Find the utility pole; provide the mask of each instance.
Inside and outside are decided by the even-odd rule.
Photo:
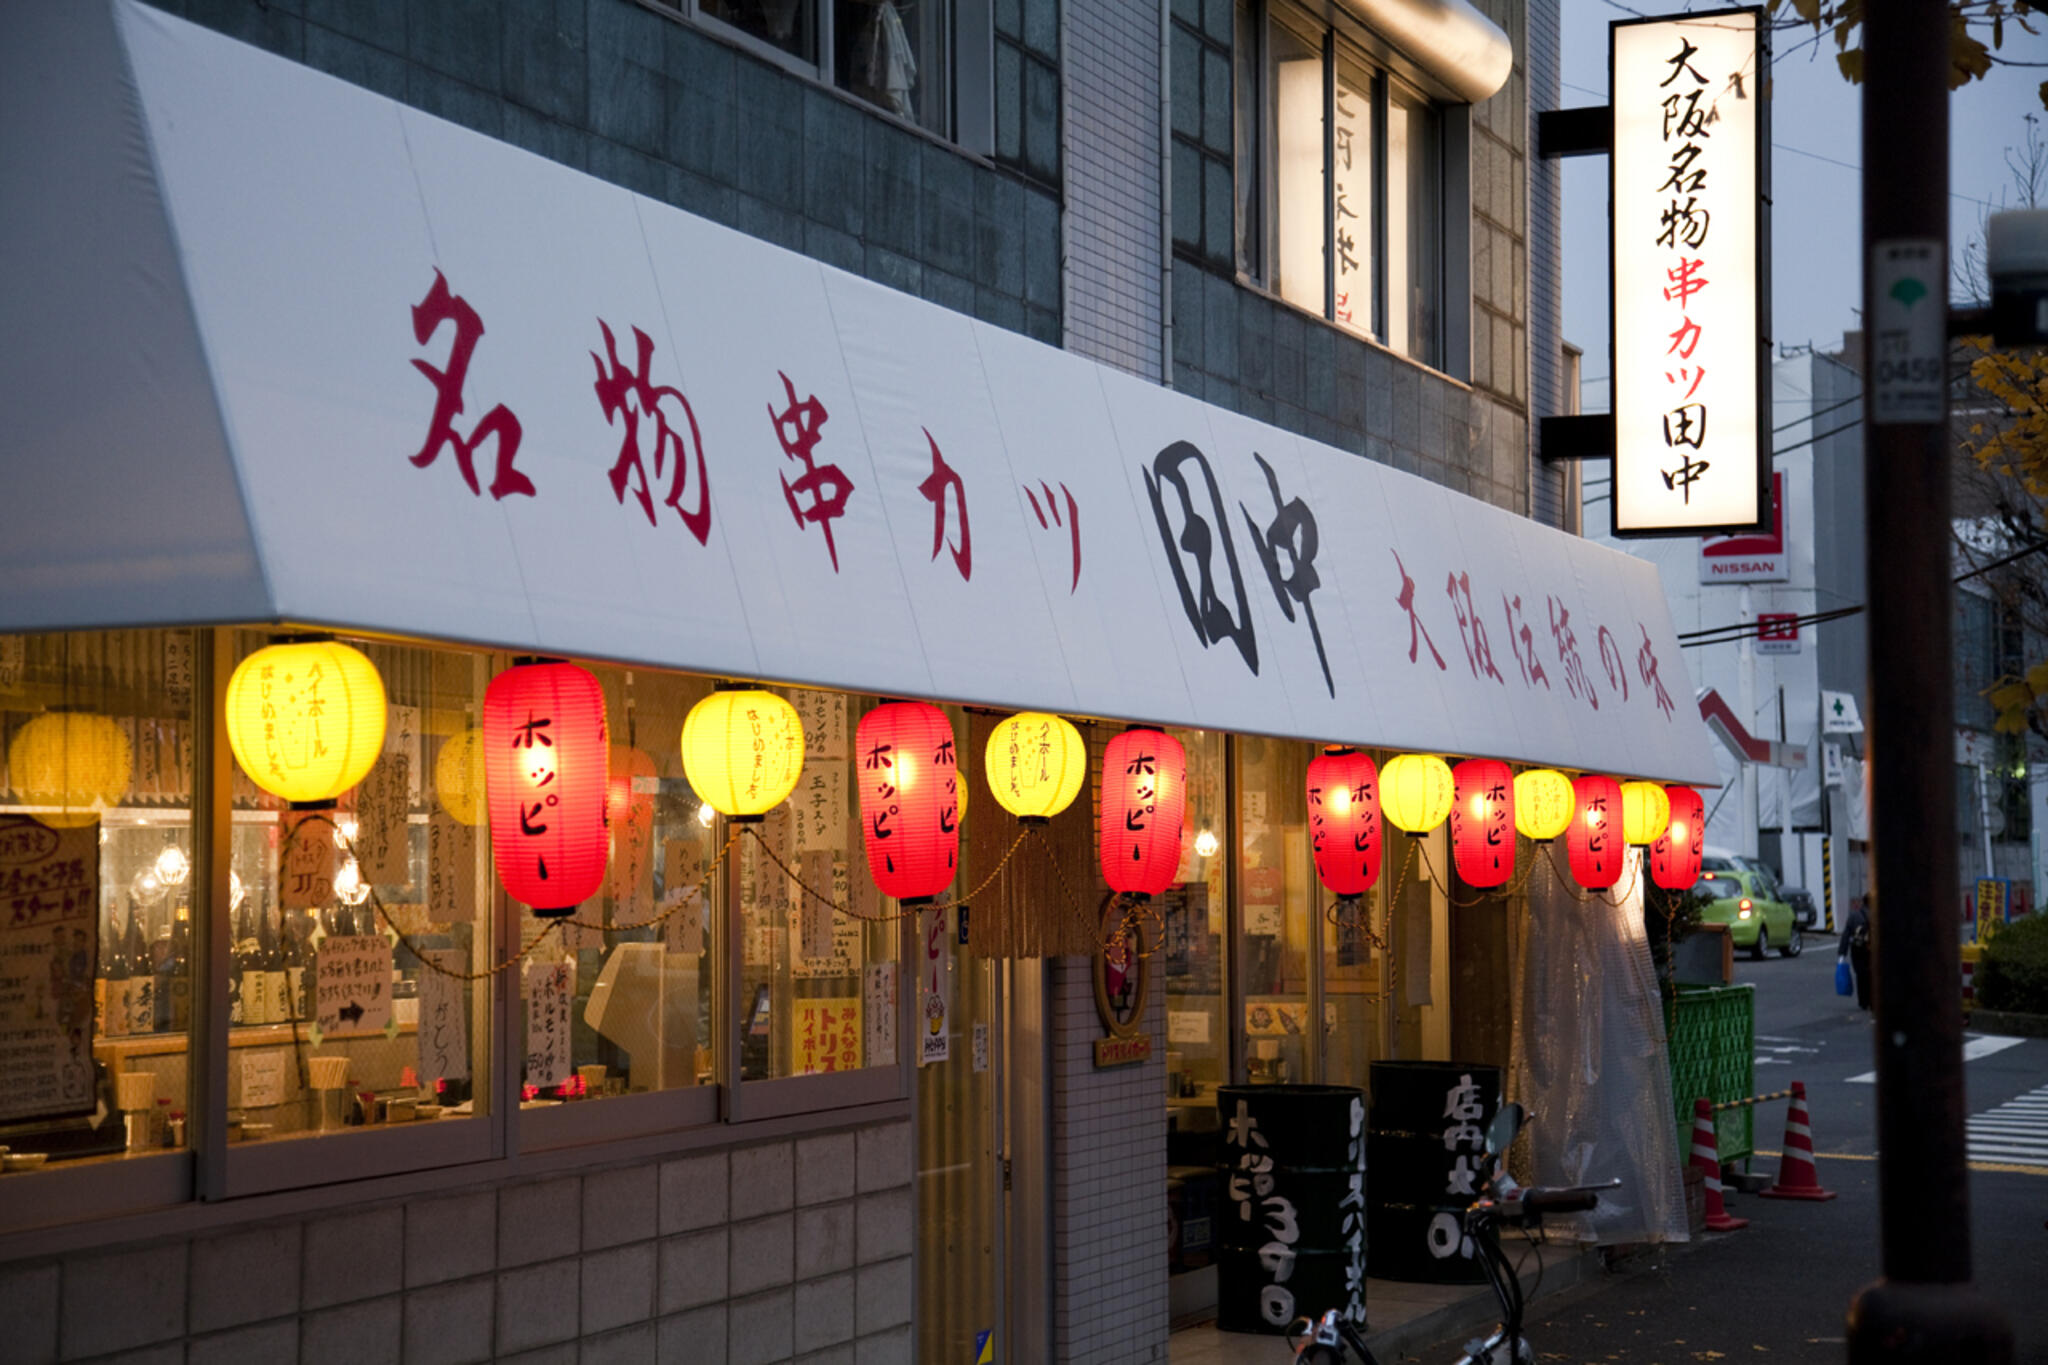
[[[1849,1308],[1847,1335],[1851,1365],[1965,1361],[2009,1365],[2013,1349],[2009,1324],[1972,1286],[1959,966],[1952,679],[1949,438],[1946,382],[1949,5],[1946,0],[1872,0],[1864,9],[1863,163],[1866,487],[1874,970],[1882,1278],[1859,1293]]]

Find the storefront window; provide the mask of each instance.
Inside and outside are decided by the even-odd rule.
[[[669,673],[590,666],[605,693],[610,750],[610,853],[603,889],[566,918],[522,969],[527,1031],[525,1102],[575,1101],[708,1084],[713,1080],[712,1005],[717,945],[724,942],[719,894],[717,815],[693,792],[684,775],[677,739],[690,708],[712,691],[708,680]],[[519,943],[531,943],[547,925],[521,906]],[[566,1008],[566,1033],[556,1036]]]
[[[1230,1024],[1227,1005],[1229,830],[1225,800],[1225,739],[1220,732],[1176,729],[1169,732],[1183,744],[1187,759],[1187,830],[1177,882],[1160,897],[1162,943],[1158,951],[1165,991],[1168,1101],[1177,1127],[1201,1126],[1214,1109],[1216,1087],[1230,1080]]]
[[[193,633],[161,630],[0,636],[0,749],[7,759],[0,803],[0,1137],[11,1169],[144,1154],[185,1146],[196,931],[192,877]]]
[[[228,993],[228,1132],[230,1141],[251,1142],[477,1116],[488,1110],[487,982],[467,978],[492,964],[494,899],[477,719],[490,671],[485,655],[351,640],[374,663],[386,693],[384,746],[369,774],[328,811],[292,811],[237,767],[234,777]],[[270,642],[263,633],[239,633],[238,658]]]
[[[1319,891],[1310,856],[1306,808],[1306,770],[1315,750],[1309,745],[1245,736],[1237,744],[1240,839],[1239,891],[1243,912],[1244,1025],[1246,1040],[1246,1080],[1251,1084],[1312,1081],[1318,1049],[1312,1033],[1310,974]]]
[[[860,716],[873,699],[814,689],[782,688],[804,723],[805,763],[797,788],[745,836],[733,852],[740,908],[741,970],[735,1013],[740,1029],[740,1071],[742,1081],[827,1074],[896,1065],[897,901],[881,896],[865,864],[853,779],[851,743]]]

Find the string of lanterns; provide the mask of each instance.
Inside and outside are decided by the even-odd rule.
[[[1316,876],[1344,911],[1373,888],[1382,871],[1384,822],[1415,840],[1447,823],[1457,878],[1476,890],[1496,891],[1516,881],[1518,835],[1544,851],[1563,836],[1572,879],[1588,891],[1608,891],[1620,879],[1628,846],[1642,846],[1655,885],[1681,891],[1698,878],[1704,833],[1703,801],[1692,788],[1535,768],[1517,774],[1503,760],[1400,753],[1380,768],[1361,750],[1332,746],[1309,763],[1305,793]],[[435,760],[436,799],[458,822],[489,825],[494,865],[506,892],[544,918],[564,918],[606,885],[612,826],[650,822],[653,760],[637,748],[610,744],[602,685],[587,669],[560,660],[520,660],[490,681],[480,724],[450,737]],[[383,745],[385,693],[374,663],[352,646],[322,638],[278,641],[244,659],[227,683],[227,730],[236,761],[258,786],[299,809],[326,809],[367,775]],[[856,729],[855,777],[866,864],[877,887],[911,913],[930,907],[958,875],[965,792],[951,720],[930,702],[891,701],[867,711]],[[759,821],[793,792],[805,764],[802,720],[787,698],[756,687],[724,684],[689,710],[678,741],[685,777],[709,810],[742,827]],[[1187,761],[1183,746],[1159,726],[1133,725],[1108,741],[1102,759],[1097,845],[1104,882],[1127,903],[1141,904],[1175,883],[1186,833]],[[1053,713],[1023,712],[997,722],[985,748],[983,776],[995,801],[1023,827],[1013,848],[1076,800],[1089,775],[1087,746],[1076,726]],[[54,807],[53,819],[84,818],[120,799],[130,760],[119,728],[104,717],[54,712],[23,729],[9,756],[15,773],[33,775],[32,803]]]

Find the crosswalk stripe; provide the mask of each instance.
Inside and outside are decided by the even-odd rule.
[[[2033,1166],[2048,1167],[2048,1086],[2044,1086],[1968,1118],[1966,1127],[1968,1152],[1972,1159],[1999,1158]]]

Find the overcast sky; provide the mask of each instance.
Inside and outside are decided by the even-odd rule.
[[[1773,333],[1777,343],[1835,349],[1845,331],[1857,328],[1861,177],[1859,124],[1861,87],[1851,86],[1837,73],[1832,37],[1801,46],[1801,35],[1778,33],[1773,107]],[[2036,89],[2048,72],[2040,68],[1999,68],[1987,82],[1974,82],[1953,94],[1951,110],[1951,251],[1978,234],[1986,202],[2013,204],[2012,182],[2002,154],[2025,140],[2024,114],[2043,113]],[[1586,411],[1607,410],[1607,165],[1604,157],[1577,157],[1564,160],[1564,337],[1584,350],[1582,404]],[[1566,106],[1606,104],[1608,25],[1612,19],[1721,5],[1624,5],[1615,0],[1563,0],[1563,101]],[[2048,61],[2048,36],[2030,37],[2009,25],[2005,52],[2017,58]],[[2048,28],[2048,15],[2034,18],[2036,28]]]

